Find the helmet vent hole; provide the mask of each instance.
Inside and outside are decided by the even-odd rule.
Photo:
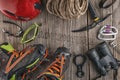
[[[41,4],[37,2],[37,3],[34,4],[35,9],[41,10],[42,8]]]

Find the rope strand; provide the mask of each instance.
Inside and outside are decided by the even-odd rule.
[[[85,14],[86,10],[87,12],[88,4],[88,0],[48,0],[46,5],[47,11],[51,14],[53,14],[63,19],[69,19],[78,18],[82,15]]]

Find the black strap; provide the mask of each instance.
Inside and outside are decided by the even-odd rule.
[[[106,5],[105,5],[107,1],[110,1],[108,0],[101,0],[99,4],[99,7],[102,8],[108,8],[113,5],[116,1],[117,0],[113,0],[110,4]]]

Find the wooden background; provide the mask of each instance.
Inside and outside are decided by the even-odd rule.
[[[26,46],[31,44],[40,43],[44,45],[49,48],[50,52],[50,54],[54,53],[54,52],[59,46],[63,46],[69,48],[72,54],[84,54],[88,49],[92,48],[99,43],[102,42],[96,38],[97,34],[98,31],[101,26],[109,24],[116,26],[120,31],[120,11],[119,0],[117,0],[117,3],[116,3],[111,7],[107,9],[100,9],[98,6],[100,0],[91,0],[98,15],[98,16],[103,17],[109,13],[112,13],[112,16],[102,23],[95,28],[89,31],[84,32],[80,33],[72,33],[71,30],[78,29],[83,27],[91,23],[92,21],[89,14],[89,11],[78,19],[68,20],[64,20],[57,17],[48,13],[44,8],[44,10],[41,15],[38,16],[38,17],[31,21],[26,22],[14,21],[14,22],[18,23],[20,25],[24,28],[24,30],[29,27],[29,26],[35,22],[40,23],[42,23],[42,27],[38,28],[40,29],[40,31],[36,39],[33,41],[29,43],[24,45],[20,44],[20,38],[9,37],[1,31],[0,32],[0,43],[6,42],[10,42],[16,49],[21,50]],[[84,67],[85,77],[81,78],[81,79],[76,77],[75,72],[76,74],[76,68],[72,62],[72,61],[73,56],[71,59],[70,65],[68,69],[65,74],[65,80],[89,80],[95,77],[96,77],[97,73],[96,72],[91,64],[92,63],[88,60]],[[12,25],[7,25],[3,23],[2,24],[2,20],[12,20],[6,17],[2,14],[0,12],[0,28],[3,28],[7,26],[8,29],[12,31],[15,31],[14,27],[10,26]],[[113,71],[110,71],[106,77],[103,77],[97,80],[113,80]],[[114,50],[112,50],[114,56],[120,59],[120,55]],[[116,40],[119,44],[120,42],[120,38],[118,33],[117,40]],[[118,80],[120,79],[120,75],[118,76]],[[43,3],[45,6],[45,1]],[[120,70],[119,69],[119,74],[120,74]]]

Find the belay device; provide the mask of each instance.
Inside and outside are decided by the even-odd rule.
[[[84,77],[85,74],[83,70],[82,69],[87,59],[85,55],[79,54],[80,55],[76,55],[73,59],[73,62],[77,68],[77,72],[76,73],[77,77],[81,78]],[[80,63],[77,63],[77,58],[80,58],[80,57],[84,60]]]
[[[94,48],[89,50],[87,54],[90,59],[93,63],[95,65],[96,69],[100,75],[98,76],[94,79],[92,80],[95,80],[100,77],[102,76],[106,76],[108,72],[109,71],[113,69],[114,71],[115,69],[116,74],[114,76],[114,80],[118,80],[116,79],[117,77],[117,71],[119,67],[119,63],[118,62],[113,56],[111,53],[110,49],[108,47],[106,42],[103,42],[101,43]]]

